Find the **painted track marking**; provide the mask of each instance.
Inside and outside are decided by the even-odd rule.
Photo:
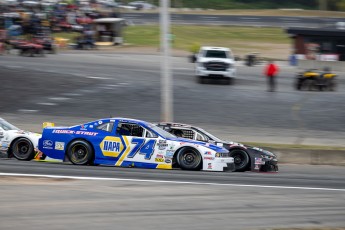
[[[32,177],[55,178],[61,179],[65,179],[88,180],[111,181],[120,181],[139,182],[162,183],[175,184],[179,184],[202,185],[222,186],[237,187],[243,187],[262,188],[289,189],[308,190],[331,191],[336,191],[345,192],[345,189],[328,188],[306,187],[284,186],[259,185],[237,184],[227,184],[215,183],[201,182],[179,181],[154,180],[136,179],[113,178],[93,177],[68,176],[56,175],[47,175],[31,174],[9,173],[0,173],[0,176],[11,176]]]

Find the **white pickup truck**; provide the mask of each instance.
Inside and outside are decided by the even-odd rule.
[[[229,48],[221,47],[214,47],[204,46],[200,48],[199,53],[194,56],[195,68],[197,78],[199,83],[205,83],[209,79],[216,79],[225,80],[227,84],[232,84],[236,74],[235,61],[232,53]]]

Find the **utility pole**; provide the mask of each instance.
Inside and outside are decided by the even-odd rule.
[[[160,25],[161,37],[160,41],[161,61],[161,121],[166,122],[173,122],[173,102],[172,79],[170,57],[171,56],[170,49],[170,36],[171,38],[170,29],[170,16],[169,12],[170,4],[170,0],[160,0]]]

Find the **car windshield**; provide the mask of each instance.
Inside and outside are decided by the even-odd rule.
[[[165,138],[175,138],[177,137],[159,127],[153,124],[149,124],[149,128],[150,128],[161,136]]]
[[[0,119],[0,126],[3,130],[7,131],[8,130],[20,130],[20,129],[11,124],[6,121],[2,119]]]
[[[216,141],[217,142],[224,142],[224,141],[217,137],[204,130],[200,128],[198,128],[200,132],[201,132],[207,136],[212,140]]]
[[[227,55],[225,51],[217,50],[207,50],[205,54],[205,57],[210,58],[228,58]]]

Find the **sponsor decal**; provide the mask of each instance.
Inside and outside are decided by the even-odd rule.
[[[265,163],[262,158],[257,158],[256,156],[255,160],[255,164],[258,165],[265,164]]]
[[[212,169],[212,163],[208,163],[208,169]]]
[[[92,128],[95,126],[91,125],[88,127]]]
[[[162,158],[155,158],[155,162],[164,162],[164,159]]]
[[[173,158],[174,152],[173,150],[167,150],[165,156],[167,158]]]
[[[53,130],[52,134],[53,133],[58,134],[75,134],[79,135],[94,136],[95,136],[99,134],[96,132],[82,131],[66,130]]]
[[[165,150],[168,146],[167,142],[165,141],[167,140],[159,140],[159,142],[157,144],[159,150]]]
[[[104,141],[103,144],[103,150],[108,151],[114,152],[118,152],[120,151],[120,147],[121,143],[119,142],[108,141]]]
[[[215,144],[219,147],[223,147],[223,145],[224,144],[220,143]]]
[[[81,125],[81,130],[87,130],[88,125]]]
[[[58,150],[64,151],[65,142],[55,142],[55,149]]]
[[[62,130],[56,129],[52,131],[52,133],[61,134],[73,134],[76,132],[72,130]]]
[[[259,168],[258,164],[255,164],[254,170],[259,170]]]
[[[165,157],[161,154],[157,154],[156,157],[157,158],[163,158]]]
[[[100,144],[100,147],[104,156],[113,157],[118,157],[119,155],[126,147],[119,137],[106,136]]]
[[[209,151],[207,151],[203,154],[206,155],[211,155],[213,154]]]
[[[168,164],[172,162],[170,159],[165,159],[165,163],[169,163]]]
[[[48,149],[53,149],[53,146],[52,148],[53,144],[53,141],[49,140],[44,140],[43,143],[43,148]]]
[[[214,157],[204,157],[204,160],[214,160]]]
[[[79,135],[80,135],[95,136],[99,134],[96,132],[81,131],[76,131],[75,133]]]

